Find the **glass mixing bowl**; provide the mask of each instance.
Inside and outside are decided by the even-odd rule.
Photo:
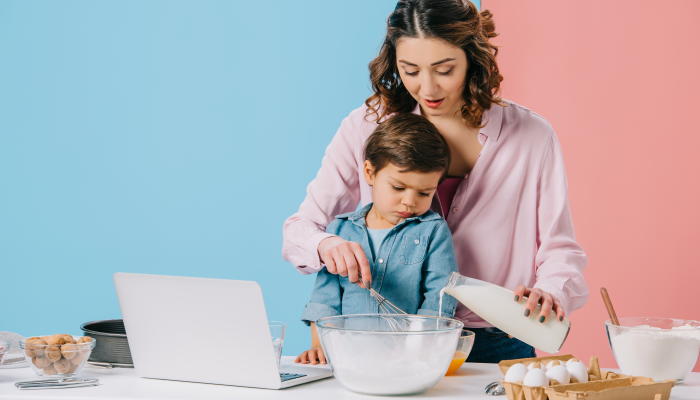
[[[404,395],[420,393],[430,389],[442,379],[452,360],[464,323],[454,319],[413,315],[363,314],[361,315],[345,315],[323,318],[316,322],[316,328],[326,357],[330,362],[334,375],[343,386],[354,392],[373,395]]]
[[[609,319],[605,324],[610,345],[614,356],[623,374],[638,376],[650,377],[659,382],[669,379],[677,380],[677,384],[682,383],[685,377],[693,368],[700,353],[700,321],[665,318],[633,317],[631,318],[619,318],[619,326],[613,325]]]

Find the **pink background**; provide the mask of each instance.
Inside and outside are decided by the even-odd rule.
[[[571,353],[585,360],[597,354],[603,367],[617,367],[605,335],[604,322],[608,317],[598,289],[606,286],[619,317],[650,316],[700,320],[698,284],[700,277],[700,234],[700,129],[697,122],[700,115],[700,22],[700,1],[617,1],[601,3],[540,0],[534,2],[483,0],[482,8],[494,12],[500,48],[499,65],[504,76],[503,96],[539,113],[552,123],[562,144],[567,167],[572,212],[578,239],[590,258],[585,274],[591,293],[587,306],[572,315],[572,332],[560,354]]]

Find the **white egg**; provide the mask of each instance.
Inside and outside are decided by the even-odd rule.
[[[546,371],[546,376],[551,380],[556,380],[560,384],[570,384],[570,375],[568,371],[565,366],[559,365],[554,365]]]
[[[528,371],[527,366],[526,368],[524,364],[518,363],[511,366],[508,370],[505,376],[504,380],[507,382],[522,382],[524,379]]]
[[[557,365],[563,365],[563,362],[558,360],[552,360],[554,361],[550,361],[546,366],[546,370],[548,370],[553,366],[555,362],[560,363]]]
[[[525,377],[523,381],[523,386],[536,387],[543,387],[548,386],[549,381],[545,373],[542,369],[534,368],[528,372]]]
[[[588,376],[588,372],[585,366],[582,362],[572,362],[566,367],[570,375],[570,378],[574,378],[580,382],[588,382],[589,378]]]
[[[566,365],[567,367],[573,362],[574,358],[573,358],[571,359],[570,359],[566,361]]]
[[[530,364],[529,364],[527,368],[528,370],[532,370],[535,365],[539,365],[541,369],[545,370],[546,372],[546,366],[543,364],[538,362],[534,362]]]

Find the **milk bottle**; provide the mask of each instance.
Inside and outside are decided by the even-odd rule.
[[[543,324],[539,322],[540,304],[529,317],[524,317],[526,301],[522,300],[518,302],[514,301],[514,293],[497,285],[463,276],[453,271],[442,291],[454,297],[472,311],[489,323],[516,338],[540,350],[550,353],[557,353],[563,344],[568,334],[570,327],[570,322],[567,318],[560,322],[553,311]]]

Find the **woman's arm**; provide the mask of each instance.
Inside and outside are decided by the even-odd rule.
[[[422,266],[421,292],[423,298],[417,314],[437,316],[439,308],[440,292],[445,285],[449,275],[453,272],[458,272],[452,236],[446,221],[442,220],[437,226],[429,244],[428,252]],[[449,296],[443,296],[442,315],[451,318],[453,317],[457,302],[455,297]]]
[[[589,291],[583,275],[583,270],[587,263],[587,257],[582,248],[576,241],[568,200],[568,186],[562,152],[556,135],[552,130],[550,145],[545,155],[539,182],[537,212],[538,234],[538,249],[535,260],[537,281],[533,288],[529,289],[520,284],[515,292],[516,296],[529,296],[526,308],[533,312],[538,302],[542,303],[541,313],[537,318],[548,317],[552,309],[556,312],[558,320],[584,305],[588,299]]]
[[[338,131],[327,149],[317,176],[308,186],[307,195],[297,212],[285,221],[283,229],[283,258],[293,264],[301,273],[308,274],[317,272],[323,267],[320,255],[324,255],[329,272],[338,273],[342,276],[350,276],[352,282],[356,282],[358,269],[369,276],[369,264],[359,244],[346,241],[325,232],[325,228],[337,215],[355,210],[360,201],[359,170],[356,154],[362,146],[357,119],[364,116],[363,108],[356,110],[343,120]],[[323,244],[319,253],[319,246],[323,240]]]

